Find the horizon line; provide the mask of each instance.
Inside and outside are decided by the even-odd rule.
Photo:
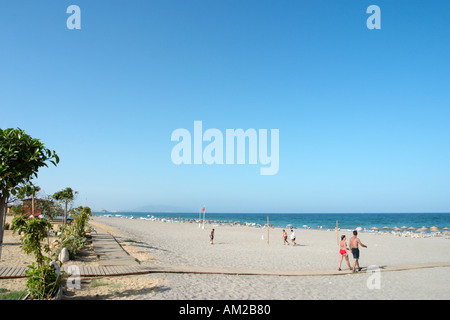
[[[315,213],[309,212],[300,212],[296,213],[276,212],[264,213],[258,212],[207,212],[210,214],[450,214],[450,212],[444,211],[429,211],[431,212],[424,211],[419,212],[319,212]],[[198,214],[201,210],[199,212],[181,211],[120,211],[116,210],[103,212],[104,211],[99,211],[93,210],[92,213],[161,213],[178,214],[176,213],[183,214]]]

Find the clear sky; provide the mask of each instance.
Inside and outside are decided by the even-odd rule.
[[[128,210],[149,205],[196,212],[205,204],[209,212],[284,212],[288,213],[349,212],[450,212],[450,1],[323,0],[253,0],[49,1],[1,0],[0,8],[0,128],[20,127],[58,153],[61,159],[58,167],[42,168],[36,181],[48,195],[69,186],[80,192],[76,204],[86,204],[95,210]],[[171,160],[171,133],[179,127],[193,132],[194,120],[201,120],[205,129],[279,129],[279,172],[271,176],[260,175],[260,165],[175,165]],[[69,30],[66,25],[68,5],[77,4],[81,10],[81,30]],[[381,30],[369,30],[366,25],[368,5],[377,4],[381,10]]]

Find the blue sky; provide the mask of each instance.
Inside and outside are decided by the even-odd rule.
[[[450,212],[450,44],[450,1],[386,1],[382,0],[278,1],[244,0],[184,1],[1,1],[0,5],[0,128],[20,127],[58,153],[61,159],[58,167],[42,169],[36,182],[48,195],[68,186],[80,191],[76,204],[87,204],[95,210],[128,210],[147,205],[197,212],[203,204],[209,212],[309,212]],[[280,171],[274,176],[260,176],[260,165],[174,165],[170,156],[175,143],[170,140],[172,130],[185,128],[193,132],[194,120],[202,120],[204,129],[280,129]],[[66,8],[73,3],[81,8],[81,30],[68,30]],[[368,30],[366,8],[373,3],[381,8],[381,30]]]

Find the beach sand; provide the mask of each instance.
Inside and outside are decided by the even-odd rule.
[[[65,299],[140,299],[163,300],[240,300],[379,299],[450,299],[450,267],[421,268],[401,271],[385,271],[378,273],[367,273],[349,274],[344,259],[341,272],[337,271],[339,258],[336,231],[296,229],[297,246],[283,245],[281,228],[270,229],[268,246],[266,229],[241,226],[206,225],[204,230],[194,223],[169,223],[94,216],[91,223],[95,228],[106,227],[129,253],[140,261],[142,265],[153,266],[161,269],[182,267],[191,271],[218,270],[238,270],[257,273],[262,272],[277,274],[296,272],[318,275],[299,276],[207,274],[158,272],[145,275],[89,278],[82,278],[82,290],[67,290]],[[367,248],[361,248],[360,266],[364,267],[375,265],[383,268],[401,265],[415,266],[424,263],[450,263],[450,240],[444,237],[414,238],[372,234],[362,232],[358,235]],[[25,266],[32,262],[33,258],[24,254],[20,249],[19,237],[5,230],[4,243],[1,266]],[[76,260],[67,264],[98,265],[98,260],[89,246]],[[25,279],[0,279],[0,287],[11,291],[25,289]],[[368,286],[371,282],[373,274],[379,277],[379,287]],[[209,245],[209,231],[215,229],[214,245]],[[339,232],[350,238],[351,232]],[[348,254],[352,263],[352,255]]]
[[[337,271],[339,258],[336,232],[332,231],[296,229],[297,246],[283,245],[281,228],[274,228],[269,231],[269,246],[267,242],[267,230],[253,227],[206,224],[205,229],[200,228],[196,223],[168,223],[116,218],[108,218],[96,216],[93,221],[106,225],[114,232],[124,238],[131,239],[141,243],[140,250],[145,249],[155,259],[151,262],[160,268],[182,266],[191,269],[219,268],[225,270],[269,271],[280,274],[293,271],[318,272],[316,276],[289,276],[159,273],[150,274],[149,277],[164,279],[158,285],[158,289],[136,296],[140,299],[303,299],[450,299],[450,267],[419,268],[410,270],[352,274],[345,271],[340,275],[320,275],[321,271],[325,274],[331,271]],[[424,263],[450,263],[450,239],[443,237],[413,238],[374,234],[361,232],[358,237],[368,248],[361,248],[360,265],[364,267],[371,266],[388,267],[402,265],[416,265]],[[209,245],[209,231],[215,229],[214,245]],[[346,234],[348,240],[351,236],[351,232],[340,232],[339,235]],[[342,265],[343,270],[347,270],[345,259]],[[351,264],[353,255],[349,254]]]

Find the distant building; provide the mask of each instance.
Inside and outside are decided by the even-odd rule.
[[[22,200],[23,204],[23,208],[25,212],[25,213],[23,214],[28,216],[33,214],[32,205],[32,198],[28,198],[30,199],[26,199]],[[48,200],[38,199],[34,199],[34,216],[39,216],[41,213],[41,204]]]

